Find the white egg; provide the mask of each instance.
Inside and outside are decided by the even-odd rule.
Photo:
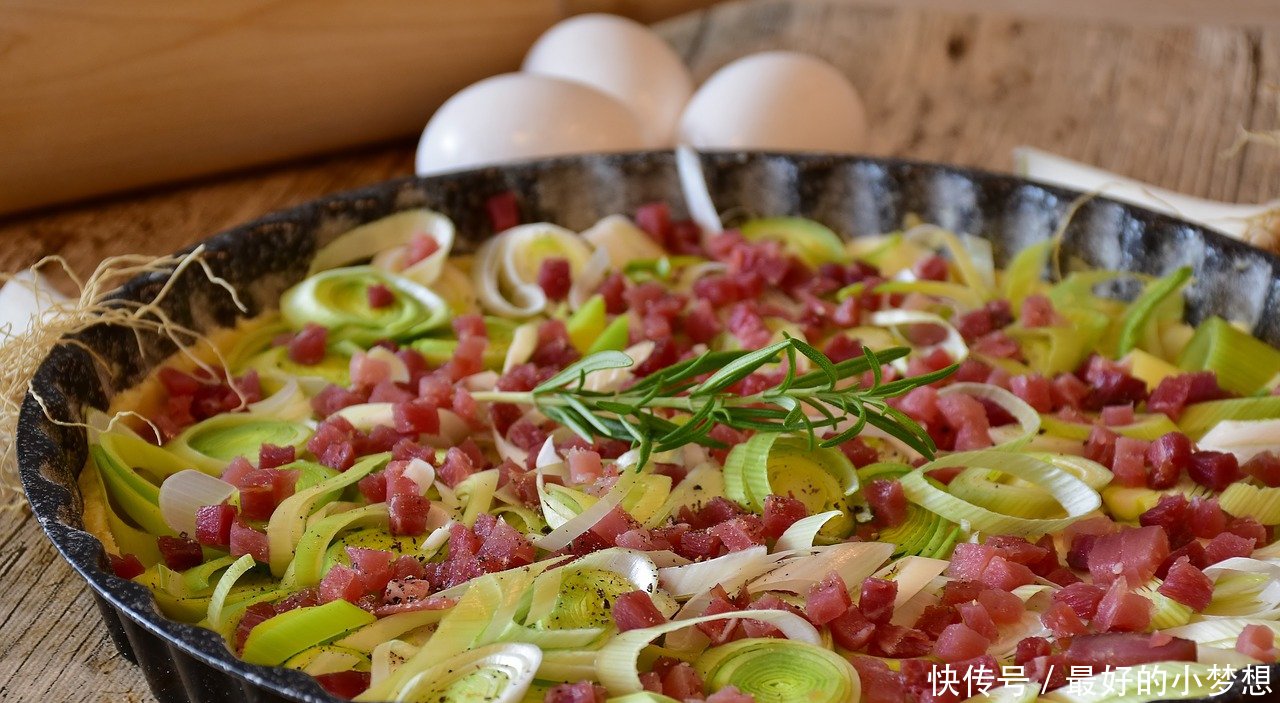
[[[844,75],[828,63],[809,55],[793,52],[776,51],[755,54],[736,60],[717,71],[697,91],[684,111],[680,126],[680,140],[697,148],[711,150],[779,150],[851,152],[862,149],[866,126],[865,112],[860,97]]]
[[[550,28],[537,40],[524,59],[522,71],[582,82],[610,95],[629,107],[637,115],[647,145],[653,147],[673,146],[680,114],[693,92],[693,83],[688,70],[679,56],[669,44],[646,26],[629,19],[609,14],[586,14],[567,19]]]
[[[427,124],[419,143],[416,158],[416,173],[426,175],[518,160],[577,153],[631,151],[645,148],[638,121],[626,107],[608,95],[582,84],[541,75],[510,73],[492,77],[473,84],[454,95],[440,107]]]

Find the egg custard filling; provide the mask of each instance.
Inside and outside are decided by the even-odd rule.
[[[1029,246],[998,269],[987,241],[925,224],[848,241],[818,222],[792,217],[757,218],[712,235],[657,202],[577,232],[549,223],[520,224],[513,197],[491,201],[497,234],[471,254],[456,253],[453,221],[432,210],[407,210],[353,229],[320,248],[306,277],[282,295],[278,309],[220,334],[204,358],[175,357],[92,421],[90,462],[81,476],[88,525],[107,547],[115,574],[149,587],[165,616],[215,631],[245,663],[305,671],[330,693],[360,701],[712,702],[1129,701],[1201,697],[1226,689],[1230,671],[1278,660],[1280,548],[1271,541],[1280,516],[1280,352],[1223,318],[1184,323],[1188,268],[1156,276],[1059,267],[1054,240]]]

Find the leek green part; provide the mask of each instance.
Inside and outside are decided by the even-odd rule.
[[[1256,486],[1238,482],[1230,485],[1219,497],[1220,507],[1229,514],[1236,517],[1251,517],[1264,525],[1280,525],[1280,488]]]
[[[295,549],[307,528],[308,518],[323,501],[331,500],[347,488],[386,463],[391,456],[388,452],[363,458],[345,472],[298,492],[281,502],[272,514],[267,527],[267,535],[270,542],[269,554],[272,573],[278,577],[282,576],[295,554]]]
[[[501,370],[516,328],[514,322],[501,317],[485,316],[484,323],[488,342],[482,355],[482,362],[488,370]],[[424,337],[410,342],[409,346],[423,355],[430,365],[439,366],[449,361],[455,353],[458,343],[455,338],[435,337]]]
[[[1141,514],[1151,509],[1166,495],[1181,494],[1189,498],[1209,495],[1210,490],[1185,480],[1173,488],[1166,491],[1160,491],[1144,487],[1131,487],[1111,485],[1101,489],[1102,500],[1107,510],[1115,519],[1123,521],[1137,521]]]
[[[1236,398],[1195,403],[1187,406],[1177,421],[1178,425],[1193,441],[1197,441],[1222,420],[1259,420],[1280,417],[1280,395],[1259,397]]]
[[[300,588],[319,584],[326,569],[326,555],[335,536],[342,530],[356,527],[387,525],[389,513],[386,504],[379,503],[325,517],[308,526],[293,550],[292,572],[293,578],[291,585]]]
[[[1138,297],[1130,305],[1121,321],[1116,356],[1124,355],[1139,345],[1149,332],[1158,308],[1177,297],[1180,301],[1180,292],[1192,278],[1192,270],[1188,267],[1180,267],[1169,274],[1149,283]]]
[[[831,229],[813,220],[797,217],[775,217],[750,220],[740,226],[740,233],[749,241],[772,240],[777,241],[811,267],[815,268],[825,263],[842,263],[849,260],[844,241]]]
[[[861,688],[858,673],[846,659],[826,648],[791,640],[767,638],[748,638],[708,649],[694,664],[709,690],[714,691],[731,685],[752,696],[757,703],[790,703],[801,701],[816,703],[845,703],[858,700]]]
[[[1163,413],[1152,413],[1135,415],[1135,422],[1125,425],[1111,426],[1107,428],[1120,435],[1143,440],[1152,441],[1167,433],[1179,431],[1178,426]],[[1085,441],[1096,425],[1092,422],[1088,423],[1075,422],[1064,420],[1052,413],[1041,414],[1042,429],[1049,435]]]
[[[151,480],[156,483],[161,483],[169,476],[182,470],[190,468],[189,464],[165,449],[150,443],[131,433],[115,431],[101,433],[98,437],[98,444],[120,464],[136,471],[140,470]]]
[[[311,322],[328,328],[331,340],[352,340],[364,347],[380,339],[412,340],[449,324],[450,312],[446,302],[429,289],[410,280],[370,266],[357,266],[327,270],[313,274],[284,293],[281,299],[281,311],[286,320],[297,329]],[[369,306],[367,291],[372,285],[384,285],[394,293],[394,301],[385,307],[373,308]]]
[[[1191,340],[1182,351],[1177,361],[1181,368],[1191,371],[1207,370],[1215,372],[1220,386],[1228,390],[1245,395],[1260,391],[1280,370],[1280,350],[1275,348],[1232,325],[1220,317],[1214,316],[1202,321],[1196,328]]]
[[[90,452],[101,477],[108,496],[120,507],[128,519],[154,536],[175,535],[174,531],[167,525],[158,507],[159,488],[119,461],[99,445],[90,446]]]
[[[318,645],[309,648],[291,657],[283,663],[284,668],[297,669],[314,676],[353,670],[366,672],[370,670],[371,663],[368,655],[351,649],[334,645]]]
[[[1023,301],[1034,292],[1043,277],[1054,243],[1052,238],[1025,248],[1018,252],[1005,270],[1002,281],[1003,297],[1008,300],[1013,309],[1020,309]]]
[[[309,365],[300,364],[291,360],[286,347],[275,347],[253,357],[246,362],[246,366],[268,376],[279,374],[297,378],[313,378],[344,387],[350,385],[350,356],[334,349],[328,349],[320,363]]]
[[[932,558],[948,558],[956,542],[960,536],[959,526],[926,509],[914,504],[909,504],[907,518],[902,524],[881,531],[879,540],[895,544],[894,557],[914,555]]]
[[[220,475],[228,463],[238,457],[256,461],[261,445],[268,443],[280,446],[291,446],[302,449],[311,437],[312,430],[304,423],[264,418],[260,416],[240,413],[230,413],[213,416],[189,427],[165,445],[165,449],[197,469],[211,475]]]
[[[623,594],[636,590],[636,586],[625,577],[615,572],[592,568],[572,569],[563,575],[555,604],[548,616],[536,623],[536,627],[551,629],[603,628],[612,626],[612,603]]]
[[[584,354],[586,357],[598,352],[611,350],[620,351],[626,348],[629,334],[629,317],[625,315],[618,315],[605,327],[597,338],[593,341]]]
[[[581,353],[586,353],[603,332],[606,325],[606,307],[603,295],[597,294],[591,297],[568,318],[565,323],[567,332],[573,346]]]
[[[297,608],[268,619],[251,630],[245,642],[242,657],[247,663],[265,665],[280,665],[293,656],[310,647],[327,642],[376,620],[374,615],[342,599],[338,599],[319,606]]]

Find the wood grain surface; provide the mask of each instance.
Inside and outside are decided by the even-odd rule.
[[[1111,22],[1068,14],[947,14],[928,7],[888,8],[877,2],[796,2],[753,0],[686,16],[660,26],[701,78],[740,55],[765,48],[794,48],[821,55],[848,73],[867,101],[871,127],[870,153],[938,160],[1008,171],[1012,146],[1027,143],[1187,193],[1226,200],[1259,201],[1280,196],[1280,151],[1252,144],[1230,158],[1222,156],[1240,130],[1280,128],[1280,30],[1275,25],[1209,26],[1172,22],[1132,22],[1128,13]],[[83,273],[105,256],[129,252],[163,253],[250,218],[330,192],[411,173],[412,143],[395,143],[380,148],[27,216],[0,223],[0,270],[14,270],[49,254],[61,254]],[[0,701],[150,701],[142,676],[114,652],[83,585],[44,540],[34,522],[17,515],[0,515]]]

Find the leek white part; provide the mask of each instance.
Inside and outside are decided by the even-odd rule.
[[[394,426],[393,404],[389,402],[376,402],[353,405],[342,408],[335,414],[351,423],[356,429],[366,432],[379,425]]]
[[[1220,505],[1228,514],[1239,517],[1251,517],[1264,525],[1280,525],[1280,489],[1268,487],[1260,487],[1244,483],[1232,483],[1219,497]]]
[[[653,594],[657,591],[659,583],[659,570],[645,552],[614,547],[589,554],[579,558],[558,570],[590,568],[613,572],[623,576],[640,590]]]
[[[644,690],[638,675],[638,658],[642,650],[658,637],[688,627],[703,623],[743,617],[740,612],[729,612],[670,622],[648,628],[641,628],[622,633],[608,641],[598,652],[596,660],[597,679],[606,687],[611,695],[620,695]],[[778,628],[789,639],[819,646],[823,643],[821,636],[815,628],[803,618],[788,612],[777,610],[760,610],[751,612],[751,618],[765,622]]]
[[[590,228],[582,233],[581,237],[596,248],[597,254],[602,251],[607,256],[611,267],[620,270],[633,261],[657,260],[669,254],[630,219],[621,215],[610,215],[600,220]]]
[[[542,651],[536,646],[519,642],[492,645],[464,652],[420,672],[410,678],[396,693],[396,700],[452,700],[455,695],[464,700],[471,698],[496,703],[517,703],[523,700],[542,661]]]
[[[1218,423],[1196,442],[1200,450],[1206,450],[1233,453],[1241,464],[1246,462],[1258,454],[1269,451],[1280,452],[1280,418],[1266,420],[1225,420]]]
[[[790,525],[778,539],[775,544],[775,551],[785,551],[803,549],[813,547],[813,542],[821,528],[830,520],[842,515],[842,511],[834,510],[805,517]]]
[[[413,480],[418,486],[421,494],[425,495],[428,490],[432,487],[436,479],[436,473],[434,467],[429,463],[417,457],[411,459],[405,468],[403,474],[404,476]]]
[[[652,353],[656,346],[654,341],[645,340],[625,349],[623,353],[633,360],[633,365],[629,367],[616,367],[599,370],[587,375],[582,386],[584,390],[595,392],[607,392],[619,390],[635,377],[632,369],[642,364]]]
[[[663,589],[678,598],[688,597],[707,590],[719,583],[727,589],[733,589],[771,569],[777,563],[778,557],[768,554],[767,548],[761,545],[734,552],[709,560],[659,569],[659,578]]]
[[[255,403],[250,404],[247,409],[247,413],[292,421],[300,421],[310,419],[313,412],[309,400],[299,384],[299,380],[294,377],[288,377],[284,384],[275,393]]]
[[[478,252],[472,273],[481,304],[495,314],[512,318],[522,318],[538,313],[546,307],[548,299],[537,281],[540,263],[553,253],[568,260],[572,275],[576,276],[583,270],[591,256],[591,250],[577,234],[562,227],[548,223],[533,223],[514,227],[487,241]]]
[[[1031,147],[1019,146],[1012,151],[1017,174],[1037,180],[1089,192],[1095,192],[1105,196],[1197,222],[1238,239],[1248,240],[1253,224],[1273,210],[1275,203],[1252,205],[1218,202],[1186,195],[1144,183]]]
[[[376,685],[386,680],[407,661],[419,651],[419,647],[398,639],[392,639],[380,643],[374,647],[371,653],[371,685]]]
[[[609,254],[597,248],[584,265],[581,271],[572,279],[569,293],[567,299],[571,309],[578,310],[593,296],[612,266]]]
[[[893,553],[894,545],[880,542],[850,542],[814,548],[787,555],[776,568],[749,583],[748,590],[753,593],[772,590],[802,593],[831,573],[836,572],[850,589],[855,589],[878,569]]]
[[[405,362],[394,353],[385,347],[376,346],[363,353],[368,359],[385,363],[389,369],[389,380],[399,383],[407,383],[410,379],[410,373]],[[360,354],[359,352],[351,358],[354,367],[356,357]]]
[[[951,563],[947,560],[911,555],[894,561],[872,575],[877,578],[893,580],[897,583],[897,591],[894,606],[899,607],[930,586],[934,579],[943,573]]]
[[[966,521],[976,530],[1000,534],[1040,534],[1056,532],[1102,506],[1099,494],[1078,478],[1062,469],[1029,456],[1009,452],[986,450],[970,452],[961,452],[942,457],[903,476],[900,481],[909,500],[954,522]],[[1025,518],[1003,514],[965,501],[929,483],[925,478],[925,472],[948,467],[964,467],[997,470],[1035,485],[1049,493],[1067,513],[1065,519]]]
[[[201,507],[218,505],[237,492],[235,487],[220,479],[193,469],[186,469],[171,475],[165,479],[160,488],[158,501],[159,509],[164,520],[176,533],[194,535],[196,531],[196,511]]]
[[[958,382],[947,386],[938,392],[939,396],[962,394],[989,401],[999,406],[1012,415],[1019,424],[1021,431],[1013,439],[1006,438],[996,443],[999,448],[1017,448],[1023,446],[1038,434],[1041,425],[1040,414],[1027,403],[1013,393],[998,386],[984,383]]]
[[[682,144],[675,148],[675,157],[677,172],[686,206],[692,220],[701,228],[704,238],[721,233],[723,229],[721,220],[712,200],[699,155],[692,147]]]
[[[537,347],[539,322],[534,321],[521,324],[515,329],[503,363],[503,374],[508,373],[514,368],[528,361]]]
[[[455,227],[452,220],[440,213],[425,209],[414,209],[393,214],[355,228],[341,235],[317,251],[311,263],[308,275],[321,271],[373,258],[374,265],[389,271],[402,274],[424,286],[434,283],[451,251],[455,236]],[[407,269],[404,266],[404,247],[416,234],[424,234],[434,239],[440,247],[433,255]]]
[[[491,432],[495,449],[503,460],[509,460],[520,466],[524,466],[528,456],[527,451],[516,446],[509,441],[495,428]]]
[[[888,327],[898,340],[909,345],[899,329],[901,325],[920,324],[928,324],[942,327],[946,334],[945,340],[928,348],[930,350],[940,348],[947,352],[953,362],[958,363],[969,357],[969,349],[961,334],[949,322],[938,315],[922,311],[895,309],[874,312],[871,316],[870,324],[881,327]],[[894,367],[904,372],[906,368],[906,357],[893,361]]]
[[[1280,618],[1280,563],[1245,557],[1233,557],[1203,568],[1204,573],[1215,583],[1213,598],[1202,617],[1266,617],[1270,619]]]
[[[565,547],[577,537],[586,532],[620,503],[634,485],[636,474],[629,472],[622,476],[608,492],[595,503],[568,521],[553,529],[550,533],[538,537],[532,541],[536,547],[550,551],[557,551]]]

